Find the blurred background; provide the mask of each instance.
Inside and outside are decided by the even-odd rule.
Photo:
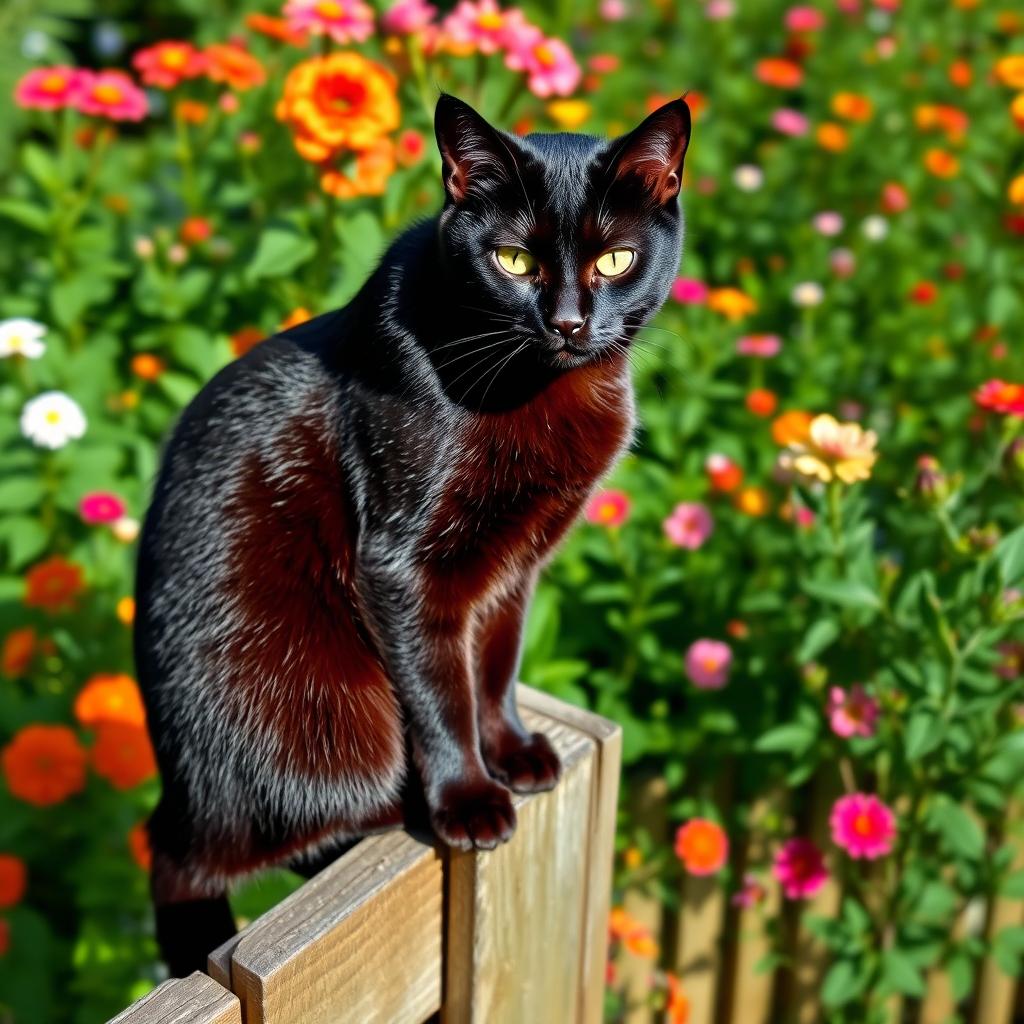
[[[688,232],[672,299],[632,352],[642,425],[635,445],[543,580],[529,621],[523,679],[623,723],[625,747],[608,999],[608,1021],[1005,1023],[1024,1016],[1018,980],[1024,955],[1024,703],[1024,13],[1008,0],[679,0],[564,0],[524,4],[257,0],[7,0],[0,9],[0,916],[0,1022],[102,1021],[160,981],[147,894],[148,851],[141,826],[159,791],[130,656],[134,543],[164,436],[179,411],[213,372],[275,331],[348,301],[395,233],[442,201],[430,119],[439,88],[458,94],[507,130],[622,133],[667,99],[686,93],[695,120],[683,196]],[[234,896],[237,914],[252,918],[300,883],[284,871],[253,881]]]

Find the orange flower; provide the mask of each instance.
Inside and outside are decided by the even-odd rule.
[[[839,92],[832,98],[831,105],[832,112],[837,116],[849,121],[864,122],[870,119],[873,113],[873,102],[867,97],[858,93],[848,92]]]
[[[80,566],[67,560],[58,554],[32,567],[26,575],[26,590],[24,600],[25,606],[41,608],[51,613],[73,610],[77,598],[84,588],[83,571]]]
[[[292,129],[295,147],[302,157],[313,162],[326,162],[349,150],[361,151],[376,146],[385,135],[398,127],[400,114],[394,75],[387,69],[355,52],[343,51],[304,61],[292,69],[285,82],[284,93],[275,110],[276,116]]]
[[[149,871],[152,861],[152,855],[149,843],[148,833],[145,822],[138,822],[130,830],[128,836],[128,845],[132,858],[142,870]]]
[[[234,44],[212,44],[205,49],[204,54],[208,62],[207,75],[213,81],[227,84],[231,88],[242,91],[262,85],[266,80],[266,72],[260,61],[241,46]]]
[[[1015,205],[1024,206],[1024,173],[1017,176],[1010,182],[1007,193],[1009,201]]]
[[[717,872],[726,864],[729,848],[728,838],[720,826],[707,819],[693,818],[677,830],[675,841],[675,852],[688,872],[695,875],[709,875]]]
[[[766,491],[762,487],[750,486],[742,489],[735,496],[735,504],[738,510],[747,515],[754,517],[760,517],[766,515],[770,510],[770,499]]]
[[[246,15],[245,22],[247,27],[256,32],[275,40],[299,47],[305,47],[308,42],[308,34],[294,28],[284,19],[260,13],[251,13]]]
[[[279,326],[279,330],[283,331],[303,323],[311,319],[313,314],[307,308],[299,306],[292,310]]]
[[[915,107],[914,115],[915,125],[922,131],[936,130],[943,131],[952,144],[963,140],[969,126],[969,119],[964,112],[953,106],[944,104],[922,104]]]
[[[210,219],[199,216],[190,216],[183,221],[179,228],[179,238],[181,242],[187,245],[197,244],[207,240],[211,237],[213,229]]]
[[[395,169],[394,145],[389,139],[384,138],[369,148],[356,154],[354,162],[354,174],[350,177],[334,169],[325,170],[320,179],[321,187],[330,194],[345,199],[371,195],[382,195],[385,191],[388,179]]]
[[[965,89],[971,85],[973,80],[973,71],[970,64],[964,60],[956,60],[950,66],[948,70],[948,79],[956,88]]]
[[[5,639],[0,657],[0,668],[5,676],[16,678],[25,674],[31,663],[37,649],[35,630],[29,626],[13,630]]]
[[[924,164],[927,170],[936,177],[947,178],[955,177],[959,170],[959,162],[954,155],[943,149],[935,147],[927,150],[924,156]]]
[[[1018,128],[1024,131],[1024,91],[1013,99],[1010,105],[1010,112]]]
[[[148,381],[156,381],[165,369],[164,361],[159,357],[151,353],[140,353],[133,357],[130,364],[132,373],[141,379]]]
[[[755,67],[755,74],[760,81],[768,85],[782,89],[788,89],[795,88],[800,85],[803,79],[803,71],[800,66],[792,61],[782,58],[766,58],[758,61]]]
[[[783,447],[793,444],[804,443],[809,437],[809,428],[814,417],[811,413],[801,410],[788,410],[775,419],[772,425],[772,437],[776,444]]]
[[[849,138],[847,130],[840,124],[833,122],[824,122],[816,127],[815,136],[818,143],[823,149],[832,152],[841,152],[849,147]]]
[[[666,972],[667,995],[666,1012],[668,1019],[668,1024],[688,1024],[690,1017],[690,1002],[684,991],[680,980],[674,975]]]
[[[1015,54],[1004,57],[997,62],[994,70],[995,76],[1001,84],[1017,89],[1024,89],[1024,54]]]
[[[95,726],[106,721],[142,727],[145,723],[145,710],[137,684],[132,677],[125,674],[101,674],[92,675],[77,696],[74,705],[74,715],[83,726]]]
[[[130,596],[126,596],[119,599],[116,606],[115,613],[118,619],[123,625],[127,626],[133,623],[135,615],[135,599]]]
[[[737,320],[755,312],[758,307],[754,299],[739,289],[730,287],[709,290],[706,299],[706,303],[709,308],[732,320]]]
[[[611,909],[609,920],[609,929],[612,938],[621,941],[625,949],[634,955],[640,957],[653,959],[658,956],[658,946],[647,928],[621,907]]]
[[[21,729],[2,752],[2,766],[9,790],[16,797],[37,806],[48,806],[58,803],[85,788],[87,753],[70,727],[59,725],[31,725]]]
[[[246,326],[230,335],[230,343],[235,356],[240,357],[266,338],[266,333],[258,327],[252,326]]]
[[[207,104],[191,100],[184,99],[176,102],[174,109],[175,116],[184,122],[198,125],[202,124],[207,120],[209,113],[209,108]]]
[[[756,416],[767,417],[773,415],[778,403],[777,396],[770,390],[758,387],[747,394],[745,402],[747,409]]]
[[[123,790],[133,787],[154,776],[156,772],[156,762],[146,729],[138,726],[106,721],[99,724],[96,735],[96,741],[92,749],[92,762],[96,773],[110,782],[115,788]]]
[[[0,908],[9,908],[19,903],[25,893],[27,875],[24,863],[20,858],[9,854],[0,854]]]

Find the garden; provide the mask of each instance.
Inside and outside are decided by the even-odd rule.
[[[793,935],[807,935],[821,952],[812,985],[822,1021],[851,1024],[917,1019],[937,978],[949,992],[942,1020],[1010,1024],[977,1017],[982,974],[1001,976],[1024,1007],[1024,555],[1024,14],[1007,0],[762,0],[559,0],[552,4],[225,0],[55,0],[44,7],[13,0],[0,9],[0,239],[0,1023],[91,1022],[107,1019],[161,980],[149,905],[144,822],[160,791],[131,659],[134,550],[164,435],[205,379],[276,331],[348,302],[395,233],[442,202],[431,112],[440,90],[457,94],[506,130],[620,134],[665,101],[685,93],[694,123],[683,191],[687,238],[669,303],[631,349],[641,424],[636,441],[542,580],[527,627],[523,680],[622,724],[624,749],[607,1001],[608,1021],[710,1021],[669,925],[695,881],[721,901],[734,970],[776,979],[776,1012],[796,970]],[[283,871],[254,880],[233,897],[240,918],[255,916],[301,882]]]

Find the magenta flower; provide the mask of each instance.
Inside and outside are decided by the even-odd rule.
[[[505,62],[510,69],[526,73],[528,87],[537,97],[544,98],[554,95],[565,96],[571,94],[577,87],[582,77],[582,72],[567,45],[557,38],[546,38],[542,35],[529,41],[527,29],[531,27],[524,23],[524,32],[514,44],[516,48],[507,50]]]
[[[470,47],[484,54],[494,54],[505,47],[503,32],[507,15],[502,12],[495,0],[461,0],[445,19],[442,26],[445,34],[456,44]]]
[[[438,9],[424,0],[399,0],[381,16],[381,27],[384,32],[393,35],[411,35],[424,30],[431,24]]]
[[[713,532],[714,524],[711,514],[707,507],[700,503],[685,502],[676,505],[671,514],[663,523],[663,529],[670,542],[675,546],[690,550],[700,549]]]
[[[770,334],[755,334],[741,337],[737,340],[736,349],[739,354],[759,358],[771,358],[779,353],[781,346],[781,340],[778,335]]]
[[[803,136],[808,133],[810,126],[808,118],[797,111],[791,109],[783,108],[774,112],[772,119],[772,126],[782,134],[795,137]]]
[[[587,503],[584,514],[587,521],[595,525],[612,526],[620,526],[628,519],[631,503],[628,495],[621,491],[615,490],[608,490],[596,493]]]
[[[787,11],[785,17],[785,27],[792,32],[811,32],[819,30],[825,25],[825,19],[823,13],[813,6],[794,6]]]
[[[708,289],[705,283],[697,279],[682,277],[678,277],[671,287],[671,298],[678,303],[692,305],[703,304],[707,299]]]
[[[837,735],[844,738],[855,736],[869,737],[874,734],[879,711],[879,704],[875,699],[868,695],[860,684],[855,684],[848,690],[844,690],[840,687],[831,687],[829,694],[827,712],[832,730]]]
[[[282,10],[290,28],[297,32],[304,32],[314,35],[327,35],[338,43],[345,44],[353,41],[363,42],[373,33],[374,10],[360,0],[289,0]]]
[[[79,503],[79,513],[84,522],[92,525],[112,523],[122,518],[126,511],[126,506],[123,500],[115,494],[108,492],[93,492],[84,496]]]
[[[897,831],[894,812],[874,795],[855,793],[840,798],[835,802],[830,817],[832,840],[854,859],[875,859],[892,851]]]
[[[685,667],[687,675],[698,689],[722,689],[727,683],[732,660],[732,650],[726,643],[712,639],[702,638],[690,645],[685,655]]]
[[[117,121],[140,121],[148,112],[148,102],[145,94],[126,73],[115,70],[105,70],[98,72],[83,71],[80,88],[72,104],[83,113],[104,117]]]
[[[28,72],[18,81],[14,93],[14,100],[21,108],[50,110],[54,110],[76,105],[76,101],[90,73],[66,66],[56,66],[35,69]]]
[[[732,905],[744,909],[748,909],[762,902],[766,894],[764,887],[756,875],[747,872],[743,878],[742,886],[732,896],[730,901]]]
[[[780,883],[786,897],[790,899],[801,899],[810,897],[819,891],[829,877],[822,852],[814,842],[805,838],[793,838],[786,841],[776,854],[772,868],[774,876]]]

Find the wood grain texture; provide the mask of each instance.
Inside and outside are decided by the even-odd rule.
[[[489,854],[448,853],[448,906],[444,1024],[571,1024],[580,1020],[583,1004],[581,982],[587,951],[585,935],[592,796],[597,780],[596,741],[572,726],[524,708],[522,717],[528,728],[546,733],[563,760],[563,776],[553,792],[516,800],[519,825],[513,840]]]
[[[608,920],[611,900],[613,857],[621,766],[622,730],[619,725],[595,714],[557,700],[539,691],[520,685],[518,692],[520,705],[571,726],[591,737],[596,743],[596,778],[592,790],[589,833],[590,849],[586,864],[588,876],[584,894],[586,902],[583,927],[584,951],[581,984],[580,1021],[584,1024],[598,1024],[603,1018],[608,948]]]
[[[108,1024],[241,1024],[242,1019],[239,999],[211,978],[197,972],[186,978],[168,980],[116,1016]]]
[[[441,1007],[442,886],[442,862],[434,849],[401,832],[367,838],[241,933],[231,956],[230,976],[233,988],[242,1000],[246,1024],[419,1024]]]

